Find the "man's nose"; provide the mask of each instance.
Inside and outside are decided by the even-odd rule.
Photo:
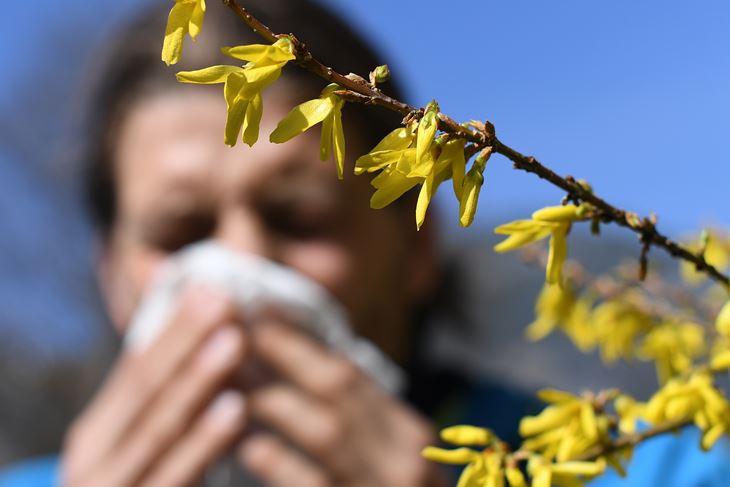
[[[244,209],[232,209],[224,214],[219,223],[214,236],[221,243],[232,250],[257,255],[273,260],[278,260],[276,242],[268,232],[262,221],[255,214]]]

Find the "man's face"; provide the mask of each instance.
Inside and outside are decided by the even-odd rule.
[[[318,126],[285,144],[269,144],[267,136],[295,103],[283,103],[278,99],[266,98],[260,140],[252,149],[240,142],[234,149],[224,145],[225,103],[218,92],[179,89],[138,102],[125,117],[117,134],[114,158],[118,190],[118,213],[107,247],[105,279],[114,320],[121,326],[127,323],[159,264],[170,254],[195,241],[213,238],[231,248],[267,257],[299,271],[326,287],[347,307],[356,330],[396,356],[401,353],[413,304],[428,290],[432,266],[428,236],[415,232],[412,211],[395,208],[377,211],[368,207],[371,190],[366,176],[356,177],[347,172],[344,181],[337,181],[334,161],[319,161],[319,130]],[[367,151],[359,142],[354,129],[348,135],[349,158]],[[348,127],[346,108],[343,120]]]

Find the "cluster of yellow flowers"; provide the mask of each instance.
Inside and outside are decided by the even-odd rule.
[[[710,449],[722,436],[730,431],[730,404],[720,391],[714,386],[713,374],[703,371],[694,373],[688,378],[679,377],[672,379],[650,399],[643,409],[642,418],[653,424],[659,424],[669,422],[691,421],[702,431],[701,446],[704,450]]]
[[[483,173],[492,149],[481,150],[467,173],[466,168],[465,148],[467,140],[444,135],[438,136],[439,107],[435,100],[427,106],[422,117],[390,133],[367,154],[357,159],[354,174],[380,172],[371,182],[376,190],[371,200],[371,206],[377,209],[385,207],[416,186],[421,186],[416,208],[416,224],[419,230],[424,221],[429,204],[440,184],[451,178],[455,193],[460,203],[459,219],[462,226],[469,226],[473,220],[483,179]],[[295,57],[291,40],[283,35],[272,45],[252,45],[224,48],[223,53],[233,58],[248,62],[243,66],[218,65],[195,71],[179,72],[176,77],[180,82],[203,84],[223,83],[228,115],[225,133],[225,143],[234,147],[242,130],[242,141],[251,146],[258,140],[260,123],[263,111],[262,92],[280,76],[282,68]],[[270,137],[270,142],[283,143],[322,122],[320,158],[325,161],[332,153],[336,163],[338,178],[343,179],[345,160],[345,141],[342,119],[344,100],[335,93],[342,87],[331,83],[322,92],[319,98],[298,105],[281,121]],[[177,63],[181,57],[184,37],[187,33],[194,39],[200,31],[206,6],[204,0],[177,0],[169,18],[161,57],[168,65]],[[371,74],[373,84],[387,76],[387,66],[379,66]]]
[[[466,465],[460,477],[457,487],[527,487],[530,478],[532,487],[548,487],[552,486],[565,487],[581,486],[586,481],[602,473],[605,469],[605,459],[593,461],[573,461],[555,462],[543,455],[529,451],[524,447],[512,454],[507,445],[487,429],[464,425],[445,428],[441,433],[441,440],[459,447],[454,449],[447,449],[435,447],[426,447],[423,452],[424,457],[437,462],[456,465]],[[519,465],[526,460],[526,468]],[[482,448],[478,450],[473,447]]]
[[[245,66],[218,65],[195,71],[179,72],[176,77],[180,82],[200,84],[211,84],[224,83],[224,94],[228,113],[225,131],[225,143],[233,147],[243,129],[243,142],[251,146],[258,140],[260,123],[263,112],[262,92],[280,76],[282,69],[288,61],[295,59],[292,43],[288,38],[283,37],[271,45],[260,44],[222,48],[223,53],[235,59],[247,61]]]
[[[699,324],[685,320],[652,316],[636,306],[622,294],[597,304],[594,298],[590,293],[577,297],[571,283],[562,286],[544,285],[536,303],[536,319],[527,327],[526,336],[533,341],[540,340],[558,328],[565,333],[580,350],[588,352],[598,347],[602,358],[608,364],[620,359],[629,360],[636,358],[655,362],[660,383],[665,383],[669,378],[689,370],[697,360],[704,357],[708,351],[705,328]]]
[[[633,443],[625,442],[621,448],[606,449],[621,435],[634,435],[639,420],[652,425],[668,424],[672,428],[692,423],[702,431],[701,448],[708,449],[730,430],[730,404],[714,383],[715,374],[730,370],[730,301],[724,306],[715,321],[717,339],[708,347],[705,327],[687,319],[652,315],[634,304],[627,292],[604,299],[587,292],[579,296],[562,274],[568,251],[567,237],[574,222],[599,219],[592,206],[585,203],[546,207],[534,212],[530,219],[514,221],[495,228],[496,233],[508,237],[494,247],[496,252],[508,252],[550,237],[545,284],[536,302],[536,319],[527,327],[527,337],[537,341],[559,328],[584,352],[598,348],[605,362],[637,358],[655,362],[661,387],[645,404],[615,390],[595,396],[588,393],[579,396],[551,389],[541,391],[538,396],[549,405],[537,416],[523,418],[519,428],[524,441],[514,453],[489,430],[472,426],[456,426],[444,429],[440,438],[457,449],[429,447],[422,451],[425,457],[438,462],[465,465],[458,487],[526,487],[575,486],[580,486],[605,471],[607,465],[624,474],[623,462],[631,457]],[[370,203],[373,208],[385,207],[420,184],[415,216],[416,226],[421,228],[431,201],[439,186],[450,178],[459,204],[459,224],[469,226],[473,221],[491,148],[482,148],[467,171],[468,155],[477,151],[463,138],[439,131],[440,109],[435,101],[430,102],[419,119],[415,117],[383,138],[370,152],[356,159],[354,174],[379,173],[371,180],[375,190]],[[224,141],[233,147],[240,137],[249,147],[257,142],[263,111],[262,92],[279,78],[286,64],[296,59],[294,39],[279,35],[277,42],[223,48],[223,53],[246,64],[215,66],[176,74],[180,82],[200,84],[224,84],[227,118]],[[346,101],[337,93],[342,87],[331,83],[315,98],[293,108],[270,135],[270,142],[283,143],[321,123],[320,159],[334,158],[339,179],[344,177],[345,139],[341,113]],[[205,0],[176,0],[168,18],[161,58],[168,66],[180,61],[185,37],[196,38],[201,30],[206,9]],[[730,267],[730,240],[714,232],[705,232],[692,249],[721,271]],[[690,264],[682,263],[681,274],[689,283],[699,283],[703,277]],[[371,72],[370,83],[374,85],[388,76],[386,65]]]
[[[591,397],[581,398],[565,392],[552,389],[546,389],[538,392],[538,397],[543,401],[549,404],[538,416],[523,418],[519,426],[520,434],[526,439],[523,446],[527,450],[542,453],[545,458],[562,462],[574,459],[597,445],[604,443],[609,439],[609,422],[607,417],[596,413],[596,409]]]
[[[483,178],[483,172],[491,152],[485,150],[477,156],[471,169],[466,174],[466,162],[464,150],[466,143],[465,139],[448,137],[444,135],[437,137],[439,107],[434,100],[427,107],[420,122],[412,122],[408,126],[396,129],[386,136],[367,154],[358,158],[355,164],[355,174],[359,174],[380,171],[371,184],[377,189],[371,199],[371,207],[382,208],[388,205],[419,184],[421,184],[416,210],[416,224],[418,229],[423,224],[428,206],[439,185],[449,178],[453,180],[454,191],[460,202],[460,221],[463,226],[469,226],[473,219]]]
[[[702,431],[701,448],[708,451],[722,436],[730,434],[730,404],[714,384],[714,374],[727,371],[730,366],[730,352],[717,357],[710,370],[697,370],[684,376],[672,378],[644,404],[616,390],[606,391],[596,396],[587,392],[580,397],[563,391],[544,389],[537,396],[548,404],[539,415],[522,418],[519,430],[525,441],[514,452],[489,430],[472,426],[462,425],[445,428],[441,433],[441,440],[458,447],[450,449],[429,446],[422,452],[426,458],[442,463],[466,466],[462,472],[458,487],[527,487],[529,479],[531,487],[579,487],[603,473],[608,465],[622,476],[627,475],[623,464],[632,458],[634,446],[641,440],[635,434],[640,424],[665,427],[667,431],[693,424]],[[630,439],[616,448],[618,438]]]

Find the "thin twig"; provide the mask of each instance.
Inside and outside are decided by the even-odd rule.
[[[730,279],[706,261],[703,255],[694,253],[685,247],[678,244],[659,232],[654,221],[648,218],[640,219],[635,214],[613,206],[571,177],[563,178],[541,163],[534,157],[524,155],[498,140],[490,123],[486,124],[487,129],[482,131],[466,128],[441,112],[439,116],[439,129],[465,139],[474,144],[467,152],[473,154],[490,145],[494,151],[513,161],[514,168],[534,174],[567,192],[571,201],[589,203],[596,208],[596,218],[605,223],[612,222],[636,232],[644,244],[662,248],[672,256],[693,263],[698,271],[703,272],[726,287],[730,289]],[[349,100],[382,106],[405,116],[421,117],[424,112],[423,108],[414,107],[385,94],[379,89],[363,80],[345,76],[315,59],[304,43],[292,35],[286,35],[292,40],[297,63],[318,76],[332,83],[336,83],[344,89],[354,93]],[[283,36],[272,31],[235,0],[221,0],[249,26],[271,44]]]
[[[682,420],[663,423],[648,429],[635,433],[622,435],[609,443],[602,445],[598,445],[573,460],[580,461],[587,461],[596,460],[597,458],[629,448],[633,447],[647,440],[660,435],[678,430],[691,424],[692,420]]]

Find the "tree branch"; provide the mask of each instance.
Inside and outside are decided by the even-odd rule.
[[[706,261],[702,254],[697,254],[678,244],[659,232],[654,221],[649,218],[641,219],[635,214],[611,205],[571,177],[563,178],[531,156],[526,156],[498,140],[491,124],[487,123],[484,130],[475,130],[464,127],[442,112],[439,116],[439,129],[446,132],[467,140],[473,144],[468,149],[468,153],[473,154],[486,147],[491,146],[494,152],[501,154],[513,162],[514,168],[534,174],[567,192],[572,201],[589,203],[596,208],[598,219],[605,223],[613,222],[638,234],[643,244],[647,246],[652,245],[663,249],[672,256],[693,263],[698,271],[703,272],[727,288],[730,288],[730,279]],[[419,117],[423,115],[423,108],[416,108],[385,94],[379,89],[358,76],[347,77],[316,60],[304,44],[293,35],[287,35],[292,41],[297,64],[331,83],[336,83],[353,94],[344,96],[350,101],[378,105],[399,113],[407,117]],[[221,0],[244,22],[267,41],[273,43],[284,35],[272,31],[235,0]]]

